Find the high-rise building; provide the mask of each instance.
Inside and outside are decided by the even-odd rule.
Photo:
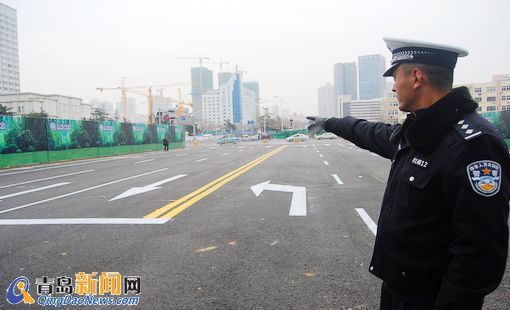
[[[218,74],[218,87],[228,82],[233,74],[234,73],[228,72],[221,72],[219,73]]]
[[[2,46],[0,48],[1,69],[0,80],[0,93],[20,93],[19,61],[18,52],[17,23],[17,14],[16,10],[0,3],[0,29]]]
[[[318,89],[318,101],[319,111],[318,115],[322,117],[333,117],[337,116],[336,102],[337,102],[334,90],[334,86],[330,83],[326,83],[326,85]]]
[[[385,60],[384,56],[378,54],[358,56],[359,76],[359,96],[360,100],[368,100],[376,98],[383,98],[386,86],[386,82],[383,76],[385,69]]]
[[[260,100],[259,83],[257,82],[245,82],[243,85],[245,89],[248,89],[254,92],[255,94],[255,103],[256,119],[258,120],[260,116]]]
[[[195,120],[200,121],[203,119],[202,99],[202,95],[213,88],[213,72],[205,67],[195,67],[191,69],[191,91],[193,108],[193,112]]]
[[[334,65],[334,88],[336,97],[344,95],[350,95],[353,101],[358,99],[357,68],[355,61],[350,63],[338,63]]]

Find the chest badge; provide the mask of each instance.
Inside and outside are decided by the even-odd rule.
[[[489,197],[494,195],[498,193],[500,188],[501,182],[501,167],[499,163],[493,161],[487,160],[483,160],[481,161],[473,162],[467,166],[467,171],[469,180],[472,187],[475,192],[483,196]]]
[[[417,157],[414,157],[411,161],[412,164],[420,167],[426,169],[428,169],[429,165],[430,165],[428,161],[421,159]]]

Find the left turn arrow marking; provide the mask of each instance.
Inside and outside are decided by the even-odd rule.
[[[275,184],[271,184],[269,179],[269,181],[264,182],[251,186],[251,189],[257,197],[265,190],[277,191],[284,192],[288,192],[292,193],[291,205],[289,212],[289,216],[307,216],[306,197],[306,187],[285,185]]]
[[[152,184],[147,185],[143,187],[134,187],[111,199],[108,201],[112,201],[132,196],[140,194],[147,192],[156,190],[161,188],[160,185],[176,180],[185,176],[188,176],[185,174],[181,174]]]

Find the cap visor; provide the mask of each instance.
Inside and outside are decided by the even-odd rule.
[[[389,77],[393,75],[393,73],[398,66],[400,64],[395,64],[389,68],[383,75],[383,77]]]

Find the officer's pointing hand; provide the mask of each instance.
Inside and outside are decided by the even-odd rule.
[[[315,116],[307,116],[306,118],[311,121],[308,127],[309,133],[314,134],[316,134],[325,129],[326,121],[327,123],[328,118],[319,117]]]

